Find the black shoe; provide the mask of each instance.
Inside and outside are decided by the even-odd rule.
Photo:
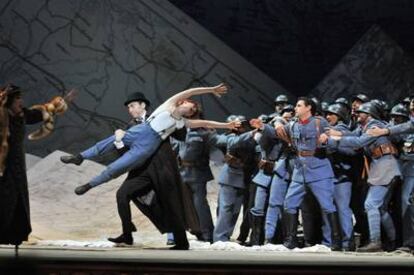
[[[82,185],[75,188],[75,194],[79,195],[83,195],[84,194],[92,188],[92,186],[88,183],[83,185]]]
[[[83,158],[80,154],[75,155],[61,156],[60,159],[63,163],[67,164],[72,163],[70,164],[80,165],[82,163],[84,159]]]
[[[168,248],[171,250],[188,250],[189,248],[189,244],[188,240],[186,236],[186,232],[183,230],[179,230],[181,231],[177,231],[173,232],[175,243],[176,245],[172,247]]]
[[[189,245],[175,245],[175,246],[168,248],[171,250],[189,250]]]
[[[133,238],[131,233],[124,233],[119,236],[115,238],[108,238],[108,241],[110,241],[114,243],[119,244],[132,245],[133,243]]]

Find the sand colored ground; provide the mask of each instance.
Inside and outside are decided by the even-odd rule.
[[[27,161],[32,223],[33,231],[31,235],[32,240],[60,240],[64,239],[77,240],[84,240],[103,239],[109,236],[115,236],[120,233],[121,227],[116,206],[116,192],[125,177],[125,175],[91,190],[82,196],[74,195],[74,188],[84,183],[104,169],[104,166],[92,161],[84,161],[81,166],[63,164],[58,158],[67,153],[56,151],[42,159],[28,156]],[[164,244],[165,240],[145,216],[140,213],[135,206],[131,204],[133,220],[139,230],[134,236],[145,240]],[[218,185],[211,181],[208,185],[208,195],[213,216],[215,215]],[[220,167],[213,166],[214,174],[218,173]]]

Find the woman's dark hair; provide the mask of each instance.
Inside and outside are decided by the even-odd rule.
[[[306,97],[299,97],[297,101],[303,101],[306,107],[307,106],[311,106],[311,112],[312,116],[314,116],[317,110],[315,102],[310,98]]]
[[[190,99],[182,99],[184,100],[179,100],[176,104],[176,106],[179,106],[184,103],[187,102],[194,104],[195,108],[195,110],[193,114],[186,118],[191,119],[200,118],[200,116],[204,116],[202,114],[202,110],[201,105],[200,103],[194,100]]]

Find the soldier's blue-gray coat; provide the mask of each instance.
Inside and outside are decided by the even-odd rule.
[[[324,129],[328,128],[329,124],[324,118],[311,116],[306,124],[296,121],[288,125],[284,126],[285,130],[291,138],[293,147],[298,151],[315,151],[318,149],[326,149],[326,146],[318,142],[319,135],[324,132]],[[303,182],[309,183],[331,178],[335,177],[334,176],[330,161],[326,157],[320,158],[314,156],[306,157],[298,156],[295,160],[294,170],[292,177],[292,181],[296,182],[305,183]],[[321,121],[319,127],[317,127],[317,120]]]
[[[214,179],[209,163],[210,148],[212,144],[216,132],[212,130],[199,128],[197,129],[187,129],[186,141],[174,141],[178,146],[178,155],[183,162],[191,163],[191,165],[180,165],[180,173],[183,181],[189,183],[205,183]]]
[[[387,144],[391,143],[390,138],[385,136],[377,137],[373,137],[367,134],[366,131],[374,127],[385,128],[386,125],[380,121],[372,118],[360,131],[360,136],[344,136],[337,144],[344,149],[347,147],[355,148],[353,149],[363,148],[365,156],[371,157],[373,149],[383,144]],[[385,155],[383,156],[372,160],[370,164],[370,169],[368,178],[368,182],[373,185],[388,185],[394,177],[401,175],[397,160],[393,155]],[[332,144],[336,143],[330,139],[328,143]]]
[[[254,162],[255,156],[255,150],[256,144],[252,136],[252,132],[248,132],[240,135],[237,135],[233,133],[228,135],[219,135],[215,136],[213,143],[217,146],[226,148],[226,152],[242,160],[243,163],[248,164]],[[221,184],[228,185],[238,188],[245,188],[244,173],[244,167],[240,166],[240,167],[231,166],[225,163],[220,173],[218,182]]]
[[[261,133],[257,133],[255,138],[259,145],[261,153],[261,157],[263,160],[275,162],[274,171],[277,165],[277,161],[281,155],[282,141],[276,138],[274,131],[265,130]],[[265,174],[263,169],[259,169],[258,173],[254,176],[253,181],[256,184],[265,188],[268,188],[272,180],[273,175]]]

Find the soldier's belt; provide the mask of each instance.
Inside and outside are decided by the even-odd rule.
[[[224,161],[230,166],[238,168],[240,168],[244,166],[242,160],[228,153],[224,156]]]
[[[326,150],[324,149],[319,149],[319,148],[315,151],[297,151],[297,155],[301,157],[308,157],[325,158],[326,156]]]
[[[275,163],[276,162],[272,161],[261,159],[258,164],[258,168],[261,169],[263,169],[264,174],[268,175],[272,175],[274,169]]]
[[[385,143],[387,144],[381,144],[381,145],[376,147],[371,150],[371,157],[375,159],[379,158],[385,155],[395,155],[399,152],[398,151],[394,145],[390,143]]]
[[[315,151],[297,151],[297,155],[301,157],[310,157],[315,155]]]

